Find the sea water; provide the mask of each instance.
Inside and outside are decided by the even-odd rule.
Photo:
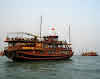
[[[35,61],[19,62],[13,62],[13,61],[8,59],[7,57],[3,56],[4,57],[0,57],[0,79],[100,79],[100,56],[74,56],[70,59],[68,60],[52,61]]]

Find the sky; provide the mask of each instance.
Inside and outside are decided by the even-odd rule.
[[[43,18],[42,28],[42,32],[45,34],[48,34],[48,26],[52,26],[52,25],[56,26],[56,32],[60,32],[59,37],[60,35],[60,39],[64,40],[68,40],[68,24],[72,25],[71,26],[71,35],[72,47],[75,48],[80,48],[78,49],[87,48],[94,49],[96,48],[99,52],[100,50],[100,30],[99,32],[100,28],[100,0],[0,0],[0,40],[3,41],[7,32],[30,32],[39,34],[40,18],[41,15]]]

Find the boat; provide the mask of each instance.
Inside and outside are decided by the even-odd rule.
[[[40,26],[40,36],[30,33],[24,32],[12,32],[8,33],[8,34],[4,42],[5,42],[9,45],[5,47],[4,50],[4,56],[5,56],[14,61],[20,60],[18,61],[30,60],[34,61],[35,60],[62,60],[71,58],[73,55],[72,49],[71,45],[72,45],[70,42],[64,41],[59,40],[59,36],[57,35],[53,35],[41,36],[41,23]],[[28,36],[26,37],[23,36]],[[19,37],[20,36],[22,37]]]
[[[82,53],[82,56],[98,56],[98,54],[94,51],[89,51],[91,52],[86,52]]]

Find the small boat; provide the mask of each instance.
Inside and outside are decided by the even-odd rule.
[[[98,54],[94,51],[89,51],[91,52],[86,52],[82,53],[82,56],[98,56]]]

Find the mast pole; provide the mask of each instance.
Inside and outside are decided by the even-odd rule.
[[[70,40],[70,23],[69,26],[69,45],[71,41]]]
[[[41,38],[42,26],[42,15],[40,18],[40,38]]]

